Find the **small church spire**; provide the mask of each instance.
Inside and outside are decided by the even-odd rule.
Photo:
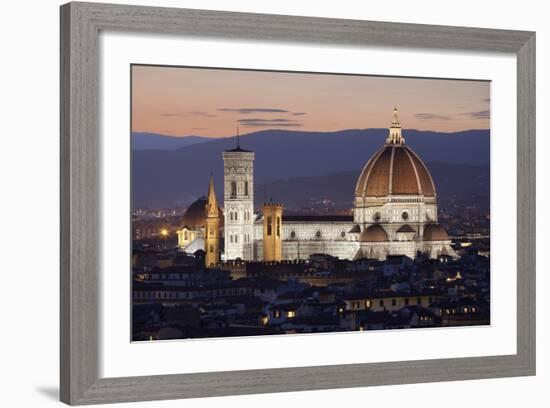
[[[207,217],[218,217],[219,215],[218,205],[216,196],[214,188],[213,174],[211,172],[208,191],[207,204]]]
[[[211,172],[210,179],[206,211],[206,215],[204,227],[205,261],[205,266],[209,268],[216,265],[220,262],[220,230],[221,218],[214,188],[213,174]]]
[[[240,134],[239,127],[237,124],[237,149],[240,149]]]

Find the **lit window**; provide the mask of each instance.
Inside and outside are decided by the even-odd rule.
[[[295,311],[288,311],[287,316],[287,317],[291,318],[295,317]]]

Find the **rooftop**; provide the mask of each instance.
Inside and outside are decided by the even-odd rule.
[[[353,215],[283,215],[282,219],[284,223],[285,222],[353,222]]]

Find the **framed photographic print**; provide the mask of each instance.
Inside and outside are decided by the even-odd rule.
[[[132,120],[132,286],[132,339],[136,341],[365,330],[490,325],[490,81],[381,77],[333,74],[234,70],[165,66],[131,65]],[[390,101],[416,109],[414,115],[402,115]],[[402,129],[402,121],[414,129]]]
[[[535,34],[527,32],[71,2],[61,8],[61,400],[69,404],[83,404],[228,395],[528,375],[535,374],[535,153]]]

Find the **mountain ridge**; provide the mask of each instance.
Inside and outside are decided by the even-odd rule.
[[[285,179],[300,177],[312,177],[345,171],[355,171],[362,168],[375,151],[384,144],[388,129],[377,129],[357,130],[351,129],[337,132],[317,132],[266,130],[240,136],[240,147],[255,152],[255,184],[260,185]],[[215,187],[219,197],[223,192],[223,167],[222,152],[236,147],[236,136],[196,143],[173,150],[133,150],[133,206],[150,207],[167,207],[187,204],[197,197],[205,194],[210,173],[214,174]],[[470,165],[489,165],[490,130],[477,130],[446,133],[407,130],[403,131],[407,144],[426,162],[440,162]]]
[[[172,136],[154,133],[142,132],[132,132],[131,137],[132,150],[172,150],[189,146],[198,143],[206,142],[210,139],[205,137],[192,135],[184,136]]]

